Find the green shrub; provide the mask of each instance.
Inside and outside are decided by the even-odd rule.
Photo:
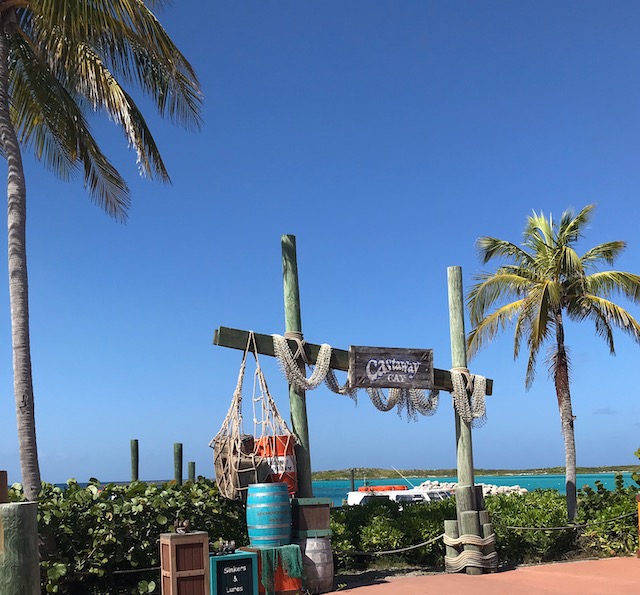
[[[419,504],[405,504],[401,506],[387,499],[380,499],[365,505],[345,507],[333,510],[331,515],[332,547],[338,568],[364,568],[375,558],[371,555],[354,555],[355,551],[370,554],[377,552],[401,549],[416,545],[437,537],[442,533],[445,518],[455,518],[455,503],[453,499],[427,505]],[[402,564],[417,564],[427,567],[443,565],[444,547],[440,539],[432,544],[391,555],[386,554],[384,559],[389,565]]]
[[[212,542],[221,536],[247,544],[245,515],[242,505],[219,497],[217,488],[212,481],[200,478],[195,483],[187,482],[180,487],[174,482],[158,485],[136,482],[126,485],[110,484],[103,486],[93,478],[87,487],[82,487],[74,480],[68,480],[65,490],[45,483],[39,498],[38,523],[42,541],[41,581],[43,593],[102,595],[121,593],[158,593],[159,539],[161,533],[173,532],[175,520],[189,519],[192,529],[208,531]],[[20,486],[13,486],[11,500],[19,500],[22,496]],[[128,573],[133,570],[139,571],[153,569],[147,572]]]
[[[607,490],[600,481],[596,481],[596,490],[586,486],[579,491],[578,523],[589,524],[581,532],[579,540],[581,550],[587,555],[594,556],[607,556],[630,555],[636,552],[638,548],[638,528],[637,513],[636,496],[638,492],[638,486],[625,487],[622,475],[616,475],[616,486],[614,490]]]
[[[576,552],[576,529],[557,530],[552,528],[568,526],[565,497],[555,490],[536,490],[523,494],[504,494],[487,497],[485,503],[490,515],[497,541],[496,548],[500,562],[506,564],[530,563],[565,559]]]

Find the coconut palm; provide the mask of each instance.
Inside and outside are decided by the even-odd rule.
[[[21,151],[27,149],[64,180],[81,171],[90,197],[111,216],[121,221],[126,219],[130,196],[126,182],[102,152],[90,131],[86,118],[89,111],[102,112],[121,127],[130,146],[135,150],[140,173],[167,182],[169,178],[157,146],[139,109],[125,87],[138,88],[154,103],[159,113],[185,128],[196,129],[200,126],[201,95],[195,73],[153,14],[150,8],[167,2],[136,0],[13,0],[0,3],[0,149],[8,163],[8,205],[9,271],[14,380],[22,478],[27,499],[36,499],[41,485],[37,451],[29,335],[29,312],[26,249],[26,190]]]
[[[559,221],[534,213],[528,218],[522,246],[491,237],[482,237],[476,242],[484,264],[497,257],[505,262],[493,273],[480,274],[467,296],[473,330],[468,337],[468,348],[470,357],[494,338],[498,332],[510,325],[514,326],[514,359],[518,357],[524,341],[528,353],[525,383],[528,390],[534,379],[537,357],[543,345],[550,344],[549,368],[554,380],[565,448],[567,510],[570,521],[576,517],[576,456],[569,374],[569,359],[565,342],[565,318],[578,322],[589,320],[594,323],[596,333],[606,341],[611,354],[615,354],[613,329],[618,328],[640,343],[640,324],[622,307],[610,300],[617,295],[623,295],[636,303],[640,302],[640,276],[626,272],[597,269],[603,264],[611,266],[627,245],[624,241],[616,241],[600,244],[579,255],[576,250],[576,245],[591,217],[595,205],[588,205],[576,215],[570,210],[564,212]]]

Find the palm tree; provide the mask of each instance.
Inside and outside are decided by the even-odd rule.
[[[575,216],[571,210],[564,211],[559,222],[534,212],[527,220],[522,247],[492,237],[482,237],[476,242],[484,264],[495,257],[507,261],[494,272],[481,274],[467,297],[473,329],[468,336],[468,348],[470,357],[494,338],[498,332],[513,324],[515,328],[514,341],[514,359],[518,357],[524,340],[529,353],[525,382],[528,390],[534,379],[537,356],[543,344],[550,343],[549,367],[554,379],[565,449],[567,510],[569,519],[574,520],[577,506],[576,487],[576,457],[569,373],[569,358],[566,350],[564,317],[574,321],[590,320],[594,323],[596,333],[606,341],[611,355],[615,354],[613,329],[617,328],[629,334],[636,342],[640,342],[640,324],[624,309],[610,300],[620,293],[636,303],[640,302],[640,276],[622,271],[598,271],[599,266],[605,263],[611,266],[627,244],[621,240],[598,245],[578,256],[576,245],[596,205],[588,205]]]
[[[26,148],[64,180],[70,179],[77,170],[82,171],[89,196],[111,216],[120,221],[125,221],[131,197],[126,182],[101,151],[91,133],[85,117],[89,111],[103,112],[123,129],[130,147],[134,147],[141,174],[168,182],[169,178],[158,149],[141,113],[124,86],[137,88],[154,101],[159,114],[186,128],[197,129],[200,125],[201,96],[197,78],[192,68],[167,35],[150,8],[169,1],[117,0],[90,2],[86,0],[12,0],[0,3],[0,150],[8,161],[8,200],[9,272],[14,380],[22,478],[27,499],[36,500],[41,484],[37,450],[30,350],[28,288],[26,249],[26,190],[21,151]]]

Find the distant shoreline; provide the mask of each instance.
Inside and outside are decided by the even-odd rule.
[[[457,469],[426,469],[420,470],[416,469],[402,470],[375,468],[352,468],[354,469],[331,470],[312,472],[312,479],[317,481],[326,480],[350,480],[352,470],[356,480],[365,477],[369,479],[390,479],[400,477],[414,478],[427,477],[449,477],[457,475]],[[565,475],[565,469],[561,467],[526,469],[517,470],[511,469],[475,469],[474,474],[480,476],[525,476],[548,475]],[[587,467],[577,467],[577,474],[595,474],[628,473],[640,470],[640,465],[627,465],[625,466]]]

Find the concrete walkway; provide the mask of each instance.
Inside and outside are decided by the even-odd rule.
[[[336,580],[336,592],[350,591],[354,595],[477,595],[485,594],[498,595],[544,595],[551,594],[574,595],[605,595],[640,594],[640,559],[633,557],[627,557],[527,566],[495,573],[476,576],[461,574],[437,574],[391,577],[358,584],[357,581],[341,584],[340,576]]]

